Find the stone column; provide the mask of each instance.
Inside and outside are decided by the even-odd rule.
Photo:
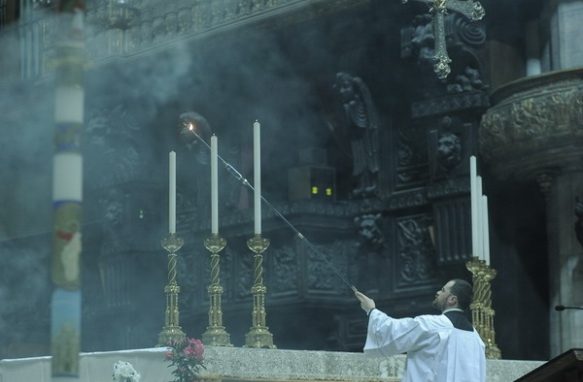
[[[556,311],[554,307],[560,304],[568,306],[582,305],[583,285],[583,248],[577,240],[574,227],[575,217],[574,213],[576,198],[583,196],[583,172],[581,168],[562,169],[561,173],[551,176],[544,174],[536,178],[545,192],[547,207],[547,224],[550,282],[550,340],[551,356],[556,356],[569,349],[580,347],[583,342],[583,311],[575,310]]]

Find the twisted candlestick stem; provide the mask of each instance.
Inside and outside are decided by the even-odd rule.
[[[222,305],[221,298],[223,291],[220,281],[220,257],[219,253],[226,247],[226,240],[222,238],[217,234],[213,234],[203,242],[206,249],[211,253],[210,260],[210,283],[208,287],[209,301],[209,324],[205,332],[202,336],[203,342],[208,345],[217,346],[233,346],[230,342],[230,337],[222,323]]]
[[[267,289],[263,283],[263,252],[269,247],[269,240],[261,237],[261,235],[256,235],[247,241],[248,249],[255,253],[254,258],[254,283],[251,289],[253,297],[252,320],[252,325],[249,331],[246,335],[246,340],[245,347],[262,348],[275,348],[273,341],[273,336],[266,325],[265,296]]]
[[[159,346],[164,346],[171,342],[181,342],[186,336],[179,324],[179,311],[178,296],[180,292],[180,287],[176,281],[177,271],[177,256],[176,252],[181,249],[184,243],[182,239],[178,237],[175,233],[170,233],[161,243],[163,248],[168,252],[168,283],[164,289],[166,296],[165,324],[159,335],[158,342]]]

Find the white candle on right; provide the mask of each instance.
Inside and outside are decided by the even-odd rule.
[[[482,189],[482,178],[478,174],[477,179],[477,192],[476,196],[477,210],[477,229],[478,235],[477,246],[479,255],[478,258],[484,261],[483,240],[483,211],[482,194],[483,196]]]
[[[213,134],[211,137],[211,233],[216,235],[219,231],[218,214],[218,146],[217,137]]]
[[[260,123],[256,120],[253,124],[253,138],[254,170],[254,232],[257,236],[261,234],[261,216],[262,218],[261,209],[261,153],[260,130]]]
[[[471,222],[472,244],[472,255],[479,258],[481,257],[478,245],[479,235],[478,233],[479,209],[477,187],[477,165],[475,156],[470,156],[470,174],[471,208]]]
[[[483,230],[483,245],[484,259],[486,264],[489,265],[490,263],[490,254],[489,231],[489,221],[488,204],[488,200],[486,195],[482,195],[482,214],[483,222],[482,226]]]
[[[173,150],[169,154],[169,233],[173,235],[176,231],[176,154]]]

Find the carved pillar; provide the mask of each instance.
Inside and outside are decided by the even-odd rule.
[[[580,313],[576,311],[556,312],[553,307],[558,304],[576,305],[581,303],[581,293],[577,289],[583,281],[581,270],[583,262],[583,249],[577,242],[574,226],[576,198],[583,195],[583,164],[580,159],[580,148],[583,143],[583,133],[580,128],[583,118],[583,70],[572,70],[552,73],[535,78],[528,78],[514,83],[501,89],[493,95],[495,105],[484,116],[481,127],[481,152],[498,177],[519,180],[536,180],[546,199],[546,220],[548,247],[549,286],[550,292],[548,312],[550,324],[550,342],[551,358],[583,342],[583,325],[580,319]]]

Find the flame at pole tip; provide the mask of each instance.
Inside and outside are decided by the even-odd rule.
[[[189,111],[181,114],[179,118],[179,122],[180,134],[184,136],[190,135],[190,136],[194,135],[198,139],[206,142],[206,139],[210,137],[211,133],[211,129],[210,125],[206,119],[202,115],[198,113],[193,111]]]

